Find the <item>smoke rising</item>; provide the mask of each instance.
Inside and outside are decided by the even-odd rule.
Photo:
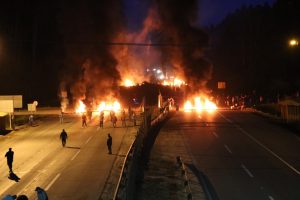
[[[206,83],[211,77],[212,69],[211,65],[204,59],[203,48],[208,42],[208,36],[201,30],[192,24],[195,24],[197,9],[197,0],[151,0],[151,6],[148,10],[148,14],[144,21],[142,29],[136,32],[131,32],[124,24],[124,17],[122,13],[122,0],[104,0],[100,1],[92,0],[88,1],[82,0],[80,1],[72,2],[72,6],[65,3],[61,3],[62,10],[60,15],[62,34],[64,38],[66,57],[65,63],[66,69],[62,80],[64,92],[68,87],[72,95],[73,99],[84,99],[91,101],[94,99],[100,100],[104,97],[116,97],[118,94],[118,87],[123,77],[131,77],[137,82],[147,81],[147,77],[145,77],[145,68],[155,65],[159,65],[164,71],[166,66],[173,68],[174,71],[184,77],[188,84],[198,89],[205,88]],[[146,43],[159,44],[156,46],[146,46],[108,45],[114,43]]]
[[[61,15],[60,15],[62,34],[64,38],[64,42],[66,57],[65,63],[66,69],[63,73],[63,78],[62,82],[69,88],[74,100],[75,99],[81,99],[98,98],[100,96],[117,96],[117,86],[120,79],[120,75],[117,69],[117,61],[111,51],[110,46],[106,44],[110,42],[121,32],[123,27],[122,23],[121,0],[105,0],[99,1],[93,0],[87,1],[83,0],[72,2],[72,5],[62,2],[61,5]]]
[[[162,57],[165,58],[170,59],[174,67],[183,72],[186,79],[189,85],[194,86],[194,88],[204,89],[207,82],[211,77],[212,71],[212,65],[204,59],[203,48],[208,44],[208,36],[200,29],[194,26],[197,14],[197,0],[188,0],[184,1],[180,0],[153,0],[154,6],[157,7],[157,11],[160,19],[161,29],[160,37],[158,39],[159,42],[168,42],[178,44],[181,48],[174,49],[162,48]]]

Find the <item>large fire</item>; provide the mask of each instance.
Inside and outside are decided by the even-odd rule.
[[[116,112],[121,110],[121,105],[117,100],[113,102],[105,102],[103,101],[98,105],[97,110],[98,112],[107,111],[112,111]]]
[[[81,114],[86,112],[86,107],[84,103],[80,100],[79,100],[76,107],[75,111],[77,114]]]
[[[130,79],[125,79],[122,83],[123,86],[127,87],[131,87],[137,84],[132,80]]]
[[[186,84],[185,81],[182,80],[178,78],[173,78],[175,79],[168,80],[164,80],[162,84],[166,86],[180,87],[181,86]]]
[[[193,101],[189,100],[186,101],[184,105],[184,111],[188,112],[195,111],[200,112],[204,111],[211,112],[215,111],[217,108],[216,104],[211,101],[206,97],[202,97],[199,96],[195,97],[194,97]]]

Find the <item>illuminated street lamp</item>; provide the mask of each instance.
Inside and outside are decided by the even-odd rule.
[[[290,40],[289,41],[289,46],[294,47],[298,46],[299,42],[297,39],[292,39]]]

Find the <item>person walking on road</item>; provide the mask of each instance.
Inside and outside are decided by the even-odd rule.
[[[14,152],[12,151],[12,147],[11,149],[10,147],[8,152],[6,152],[5,156],[7,159],[7,164],[9,168],[9,172],[12,173],[13,172],[12,167],[13,162]]]
[[[108,153],[111,154],[112,154],[112,138],[110,134],[108,134],[107,145],[108,149]]]
[[[87,127],[87,118],[84,112],[82,115],[82,127]]]
[[[68,137],[66,131],[63,129],[60,135],[60,138],[62,142],[62,146],[65,147],[67,138]]]
[[[45,190],[39,187],[36,187],[35,191],[36,191],[37,196],[37,200],[48,200],[48,198],[47,194]]]

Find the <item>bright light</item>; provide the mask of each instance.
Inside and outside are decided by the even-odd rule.
[[[294,46],[298,46],[299,43],[298,40],[294,39],[291,39],[289,42],[289,46],[294,47]]]
[[[162,74],[159,76],[159,80],[160,78],[161,80],[165,78],[166,77]]]
[[[80,100],[79,100],[76,107],[75,111],[77,114],[81,114],[86,112],[86,107],[84,103]]]
[[[217,106],[206,97],[202,96],[198,96],[194,98],[193,101],[189,100],[188,99],[184,105],[184,108],[185,112],[190,112],[194,110],[198,112],[206,111],[210,113],[216,110],[217,108]]]
[[[135,85],[134,81],[133,81],[129,79],[125,79],[122,85],[126,87],[131,87]]]
[[[156,74],[160,74],[162,72],[159,68],[156,72],[158,73]]]
[[[184,110],[187,112],[191,112],[193,108],[192,104],[189,100],[185,102],[187,103],[184,104]]]
[[[110,102],[106,102],[102,101],[98,106],[97,110],[98,112],[107,111],[113,111],[117,112],[117,111],[121,110],[121,106],[119,102],[118,101]]]

